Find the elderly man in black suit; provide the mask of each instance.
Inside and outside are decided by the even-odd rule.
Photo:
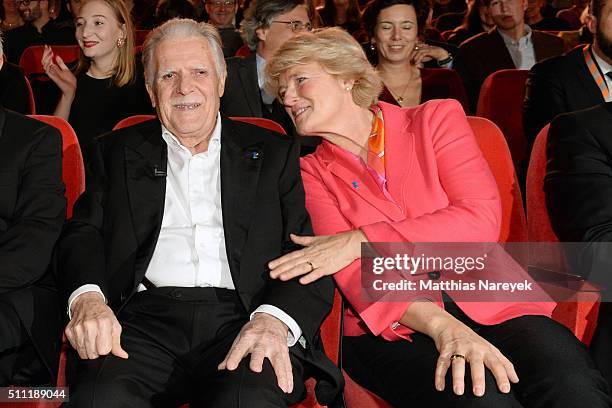
[[[578,253],[579,262],[572,263],[577,267],[576,272],[604,288],[596,330],[589,348],[591,356],[612,389],[612,164],[612,139],[609,134],[612,127],[612,102],[583,110],[559,115],[552,123],[549,132],[547,149],[548,161],[544,188],[552,226],[561,241],[586,243]]]
[[[66,203],[61,175],[62,163],[62,139],[57,129],[0,107],[0,387],[11,384],[32,385],[54,384],[59,358],[59,348],[61,341],[61,320],[57,292],[51,274],[46,272],[55,243],[60,233],[65,217]]]
[[[310,375],[328,380],[319,382],[318,397],[328,403],[342,382],[340,374],[319,348],[319,327],[331,306],[333,287],[331,280],[305,286],[296,281],[279,282],[270,278],[267,263],[295,247],[289,234],[311,234],[298,163],[298,146],[293,138],[283,139],[259,127],[231,121],[219,115],[219,98],[223,93],[226,74],[220,38],[213,26],[188,20],[172,20],[153,30],[144,45],[143,57],[147,87],[159,118],[115,132],[95,142],[86,190],[75,206],[75,212],[58,245],[59,271],[71,319],[64,332],[77,353],[69,356],[70,405],[98,407],[127,406],[131,407],[174,406],[188,400],[194,406],[217,407],[279,407],[299,401],[305,394],[304,379]]]
[[[542,32],[531,29],[524,21],[524,12],[527,6],[527,0],[484,0],[496,28],[468,39],[460,45],[460,51],[454,67],[462,76],[470,102],[471,110],[475,112],[479,96],[480,89],[486,77],[498,70],[507,69],[530,69],[535,63],[563,52],[563,41],[558,37]]]
[[[524,126],[530,150],[539,131],[559,114],[588,108],[612,100],[612,25],[608,22],[612,14],[612,2],[605,0],[591,0],[587,22],[587,27],[594,36],[594,40],[592,46],[580,46],[565,55],[556,57],[535,65],[530,71],[528,79],[524,104]]]

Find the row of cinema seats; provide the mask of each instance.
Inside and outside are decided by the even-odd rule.
[[[508,147],[503,135],[497,126],[487,119],[478,117],[467,117],[478,143],[490,167],[498,185],[502,200],[502,223],[499,242],[554,242],[558,241],[551,229],[544,200],[543,183],[546,162],[545,151],[547,128],[543,129],[537,139],[532,153],[528,175],[527,196],[527,209],[529,217],[525,217],[523,202]],[[48,116],[32,116],[60,129],[64,139],[63,178],[65,183],[69,218],[75,200],[84,189],[85,180],[82,159],[76,136],[70,125],[60,118]],[[597,293],[581,293],[579,298],[570,298],[563,302],[559,303],[553,314],[553,318],[568,327],[584,344],[589,344],[594,330],[599,305]],[[341,330],[343,307],[341,297],[336,290],[333,310],[324,322],[322,328],[322,337],[326,352],[335,363],[339,363],[340,358]],[[346,383],[344,399],[347,408],[387,408],[391,406],[385,401],[356,384],[344,372]],[[257,118],[233,118],[255,124],[285,134],[281,126],[269,120]],[[294,408],[320,408],[314,396],[314,385],[311,379],[307,385],[308,393],[307,399]],[[58,386],[65,386],[64,370],[68,345],[64,343],[58,376]],[[146,114],[125,119],[118,123],[116,128],[125,127],[152,118]],[[7,404],[6,408],[51,408],[57,405],[42,403]]]
[[[523,130],[522,109],[526,82],[528,71],[524,70],[509,69],[495,72],[486,79],[482,86],[475,116],[483,117],[491,120],[501,129],[507,140],[515,167],[526,158],[526,141]],[[33,46],[26,49],[20,58],[20,65],[30,81],[48,81],[41,63],[43,46]],[[467,106],[467,98],[460,78],[455,70],[433,68],[424,70],[430,71],[429,77],[435,77],[436,84],[447,85],[451,94],[465,106]],[[68,62],[77,60],[79,55],[79,49],[77,45],[71,46],[52,46],[55,54],[61,56],[64,61]],[[36,113],[35,95],[31,92],[30,96],[31,106],[31,113]]]

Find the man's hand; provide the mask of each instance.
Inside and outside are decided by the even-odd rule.
[[[291,393],[293,389],[293,380],[292,369],[287,342],[288,328],[285,324],[275,317],[265,313],[257,313],[249,323],[245,324],[236,338],[224,360],[219,364],[218,369],[235,370],[241,361],[247,354],[251,354],[250,369],[255,372],[262,372],[264,358],[268,358],[276,374],[278,386],[286,393]]]
[[[82,359],[95,359],[102,355],[112,354],[121,358],[128,359],[128,354],[121,348],[120,341],[121,327],[112,310],[104,302],[102,295],[96,292],[87,292],[78,296],[73,302],[71,308],[72,317],[65,330],[65,334],[74,349],[75,348]]]

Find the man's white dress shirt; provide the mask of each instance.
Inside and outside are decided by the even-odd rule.
[[[177,138],[162,125],[162,136],[167,145],[167,162],[166,191],[162,224],[159,237],[145,275],[147,279],[157,287],[167,286],[188,287],[210,287],[235,289],[228,263],[223,224],[221,198],[220,154],[221,148],[221,119],[218,113],[215,127],[209,142],[208,150],[194,155],[179,142]],[[288,345],[293,346],[301,336],[301,330],[298,324],[282,310],[272,305],[261,305],[250,315],[263,312],[275,316],[289,327]],[[72,301],[80,294],[93,291],[103,294],[98,285],[84,285],[73,292],[69,299],[69,317]],[[138,291],[147,290],[141,283]]]

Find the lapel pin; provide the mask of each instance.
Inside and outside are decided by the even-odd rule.
[[[259,151],[253,150],[248,153],[248,157],[253,160],[256,160],[260,158],[260,153]]]
[[[352,184],[353,188],[357,189],[359,188],[358,183],[357,181],[354,181],[350,184]]]

